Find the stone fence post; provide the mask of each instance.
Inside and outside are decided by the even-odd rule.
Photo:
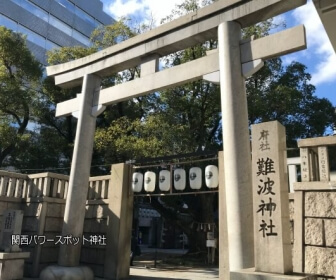
[[[112,165],[111,172],[111,179],[108,198],[109,198],[108,229],[106,244],[107,242],[104,270],[104,275],[105,279],[113,279],[117,280],[122,279],[128,279],[130,262],[132,221],[133,215],[133,193],[131,189],[131,166],[124,164]]]

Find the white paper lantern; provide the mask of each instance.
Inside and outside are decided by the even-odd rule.
[[[184,169],[175,169],[174,172],[174,186],[176,190],[184,190],[186,185],[186,173]]]
[[[136,173],[133,173],[132,178],[132,188],[134,192],[141,192],[143,184],[143,174],[138,172],[134,172]]]
[[[170,189],[170,171],[166,170],[161,170],[159,174],[159,189],[162,191],[169,191]]]
[[[200,189],[202,185],[202,172],[201,168],[197,167],[192,167],[189,171],[189,178],[190,188],[193,189]]]
[[[208,165],[205,169],[205,178],[206,186],[209,188],[217,188],[218,186],[218,167],[214,165]]]
[[[145,174],[144,184],[144,188],[146,192],[153,192],[155,189],[156,178],[156,174],[155,173],[151,171],[147,171]]]

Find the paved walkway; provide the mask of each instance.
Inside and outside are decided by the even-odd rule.
[[[194,268],[196,267],[183,266],[179,264],[173,265],[166,264],[162,264],[162,259],[168,256],[171,258],[180,257],[186,252],[186,250],[176,249],[157,249],[142,247],[142,253],[141,257],[136,257],[134,262],[135,266],[130,267],[130,276],[127,280],[162,280],[166,279],[185,280],[198,280],[219,279],[218,274],[218,268],[204,267]],[[38,280],[38,278],[24,278],[24,280]],[[155,257],[157,260],[157,266],[155,269]],[[105,280],[100,278],[96,278],[96,280]]]
[[[195,280],[218,279],[218,269],[189,268],[183,267],[182,268],[176,267],[170,267],[172,268],[167,267],[163,269],[161,267],[160,269],[140,267],[131,267],[129,280],[158,280],[171,279],[182,280],[186,279]]]
[[[159,280],[170,279],[183,280],[188,279],[193,280],[197,280],[218,279],[218,268],[205,267],[199,268],[185,266],[179,265],[174,265],[162,264],[162,260],[168,256],[171,258],[180,257],[187,252],[187,250],[177,249],[162,249],[148,248],[144,246],[141,247],[142,253],[141,257],[136,257],[134,262],[135,266],[130,267],[130,275],[129,280]],[[157,268],[154,267],[155,263],[154,260],[157,255]]]

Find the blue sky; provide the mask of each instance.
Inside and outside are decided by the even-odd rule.
[[[286,24],[288,28],[300,24],[304,24],[306,28],[308,50],[301,51],[282,57],[285,64],[295,61],[301,62],[307,66],[307,72],[312,75],[311,83],[316,86],[316,90],[315,95],[321,98],[323,97],[329,99],[336,108],[336,55],[324,30],[318,15],[311,0],[308,0],[308,4],[302,7],[296,9],[278,17],[274,20],[285,20]],[[176,4],[180,4],[184,0],[101,0],[104,4],[104,9],[115,18],[123,16],[130,16],[134,18],[138,21],[149,19],[153,17],[158,26],[161,19],[170,14],[170,11],[174,8]]]

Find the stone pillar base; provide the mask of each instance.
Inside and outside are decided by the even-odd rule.
[[[67,279],[76,280],[92,280],[94,279],[94,275],[92,271],[89,267],[79,266],[81,267],[68,267],[58,266],[54,265],[56,266],[50,266],[46,268],[41,272],[40,276],[40,280],[69,280]]]
[[[287,274],[289,275],[270,273],[262,272],[258,272],[254,271],[254,267],[250,269],[245,269],[237,271],[234,271],[230,272],[230,280],[261,280],[259,279],[266,280],[315,280],[318,278],[317,277],[313,275],[301,274],[297,273]]]
[[[1,280],[23,279],[24,264],[24,260],[28,258],[29,258],[30,254],[29,252],[11,252],[9,253],[5,252],[7,253],[0,253],[0,276]]]

